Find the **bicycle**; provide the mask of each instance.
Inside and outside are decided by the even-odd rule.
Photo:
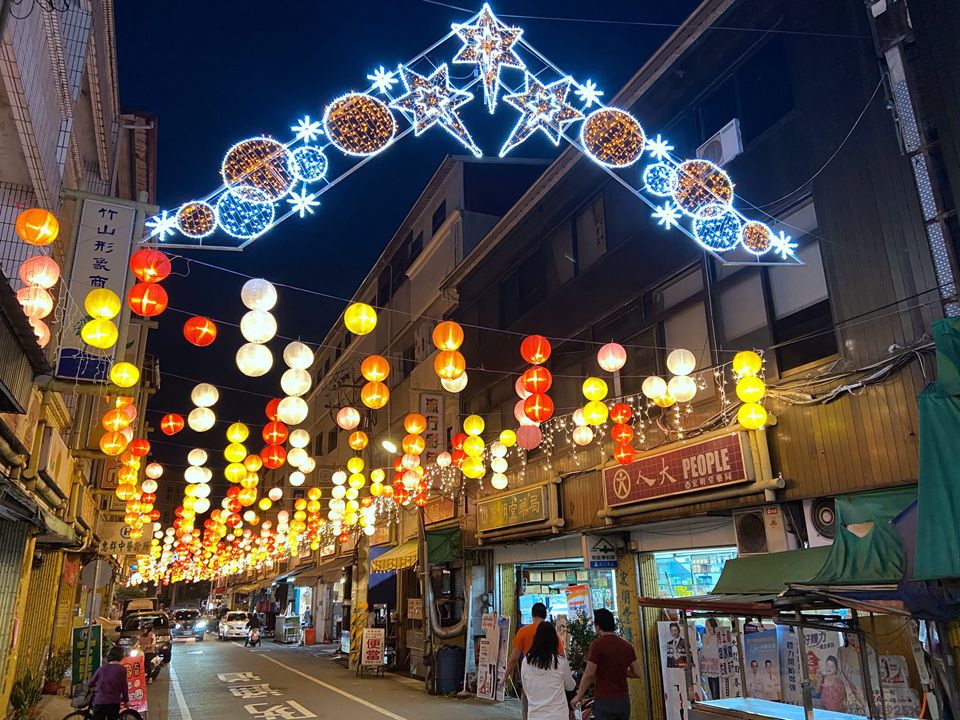
[[[65,716],[62,720],[93,720],[93,705],[91,704],[84,708],[78,709]],[[119,714],[119,720],[143,720],[143,716],[137,711],[128,707],[122,709]]]

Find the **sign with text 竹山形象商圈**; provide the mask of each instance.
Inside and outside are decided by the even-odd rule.
[[[680,494],[697,492],[754,480],[755,476],[752,457],[746,433],[738,432],[689,443],[644,456],[627,465],[611,467],[603,470],[603,482],[607,507],[617,507]]]

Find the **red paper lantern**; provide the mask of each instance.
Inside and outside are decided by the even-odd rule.
[[[619,423],[614,425],[611,432],[611,436],[616,444],[627,444],[631,442],[634,436],[634,430],[630,425]]]
[[[551,347],[549,342],[545,337],[538,335],[529,335],[522,341],[520,350],[522,358],[527,362],[534,365],[541,365],[549,359],[551,352]]]
[[[622,465],[630,464],[635,459],[636,452],[632,445],[626,444],[617,444],[614,451],[614,456],[618,463]]]
[[[280,398],[275,398],[268,402],[265,409],[266,418],[271,421],[279,421],[278,410],[281,400]]]
[[[174,413],[170,413],[163,416],[161,420],[160,426],[163,433],[169,436],[175,435],[184,428],[185,422],[182,416]]]
[[[261,452],[261,456],[264,466],[270,469],[278,469],[286,462],[286,452],[282,446],[278,445],[267,445]]]
[[[149,283],[137,283],[130,291],[128,298],[128,304],[135,313],[145,317],[154,317],[160,314],[166,309],[168,302],[167,292],[160,285]]]
[[[458,449],[453,452],[451,456],[452,460],[452,465],[457,468],[460,468],[466,457],[466,453],[462,449]]]
[[[616,424],[623,424],[629,422],[632,416],[633,412],[630,406],[624,403],[616,403],[610,409],[609,416]]]
[[[130,453],[136,457],[145,457],[150,451],[150,445],[149,441],[143,438],[139,438],[130,443],[129,447]]]
[[[151,521],[155,522],[159,520],[161,515],[160,511],[158,509],[154,509],[149,513],[149,517]]]
[[[536,423],[541,423],[546,421],[553,415],[554,409],[554,404],[550,397],[543,393],[534,393],[523,401],[523,410],[527,418]]]
[[[547,392],[552,384],[552,374],[544,367],[536,365],[525,370],[520,379],[521,384],[526,391],[531,394]]]
[[[217,327],[213,321],[208,318],[201,316],[197,316],[189,319],[184,323],[183,334],[187,341],[196,346],[201,347],[206,347],[213,343],[217,335]]]
[[[288,429],[284,423],[277,421],[271,421],[265,425],[262,431],[263,441],[269,445],[280,445],[285,442],[288,436]]]
[[[167,278],[171,271],[171,263],[167,255],[160,251],[148,248],[142,248],[133,254],[130,259],[130,267],[134,274],[141,282],[150,284],[159,282]]]
[[[451,441],[452,448],[455,450],[461,450],[468,436],[465,433],[459,432],[452,436]]]

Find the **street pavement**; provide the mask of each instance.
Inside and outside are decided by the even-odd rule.
[[[421,681],[388,673],[381,677],[367,676],[359,678],[315,647],[308,648],[282,645],[264,641],[258,649],[244,648],[242,642],[221,642],[209,634],[204,642],[182,641],[174,643],[172,663],[166,666],[148,694],[150,708],[148,720],[303,720],[334,717],[352,720],[428,720],[473,719],[519,720],[519,703],[511,700],[496,704],[473,699],[448,698],[426,695]],[[158,697],[168,688],[163,703]]]

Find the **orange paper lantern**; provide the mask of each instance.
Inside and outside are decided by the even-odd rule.
[[[636,453],[635,449],[630,444],[619,444],[615,446],[614,454],[615,458],[619,464],[624,465],[630,464],[634,460]]]
[[[151,447],[149,441],[143,438],[139,438],[131,442],[129,446],[131,454],[137,457],[145,457],[150,451]]]
[[[361,400],[366,407],[376,410],[385,406],[389,399],[389,389],[384,383],[373,381],[365,384],[361,390]]]
[[[634,436],[634,432],[632,427],[626,424],[619,423],[614,425],[611,431],[611,436],[616,444],[626,444],[631,442]]]
[[[425,440],[419,435],[411,433],[405,436],[402,441],[402,448],[406,454],[417,455],[422,454],[425,448]]]
[[[367,381],[374,382],[381,382],[389,375],[390,369],[388,361],[383,357],[379,355],[370,355],[361,362],[361,374]]]
[[[135,285],[130,291],[128,298],[128,304],[135,313],[145,317],[154,317],[160,314],[166,309],[168,302],[167,292],[160,285],[142,282]]]
[[[182,416],[174,413],[170,413],[163,416],[160,424],[162,432],[169,436],[175,435],[183,429],[185,422]]]
[[[193,345],[200,347],[206,347],[213,343],[217,336],[217,327],[213,321],[208,318],[200,316],[189,318],[185,323],[183,329],[184,337]]]
[[[544,367],[536,365],[525,370],[521,377],[521,383],[525,390],[531,394],[547,392],[552,384],[552,374]]]
[[[442,351],[457,351],[462,344],[464,339],[464,333],[461,327],[458,323],[451,321],[445,321],[438,324],[434,329],[432,335],[432,339],[436,348]]]
[[[613,423],[622,424],[627,423],[631,419],[633,412],[631,407],[625,403],[616,403],[610,409],[609,416],[615,422]]]
[[[59,230],[59,224],[56,217],[48,210],[41,208],[32,208],[23,211],[19,214],[15,222],[15,229],[20,238],[26,243],[37,246],[47,246],[57,238]]]
[[[281,398],[275,398],[267,403],[265,410],[266,417],[271,421],[279,421],[279,417],[278,413],[280,404],[282,400]]]
[[[409,413],[404,419],[404,427],[407,433],[414,434],[421,434],[426,428],[426,418],[422,415],[418,413]]]
[[[113,456],[119,455],[126,449],[128,442],[125,436],[120,432],[108,432],[101,437],[99,445],[101,449],[106,455]]]
[[[264,466],[270,469],[277,469],[283,465],[286,459],[286,453],[283,447],[279,445],[267,445],[261,452],[261,456]]]
[[[288,436],[288,431],[287,427],[284,423],[277,421],[271,421],[264,426],[262,433],[263,441],[269,445],[280,445],[285,442]]]
[[[466,362],[464,357],[459,351],[441,351],[437,353],[434,362],[435,373],[442,379],[454,380],[463,375],[466,369]]]
[[[348,438],[348,443],[351,448],[356,451],[360,451],[366,448],[369,442],[367,434],[362,431],[353,431]]]
[[[551,346],[549,342],[545,337],[538,335],[529,335],[522,341],[520,350],[522,358],[527,362],[534,365],[541,365],[549,359],[551,352]]]
[[[142,248],[134,253],[130,259],[130,267],[134,274],[141,282],[150,284],[159,282],[167,278],[171,271],[171,262],[166,254],[158,250],[147,248]]]

